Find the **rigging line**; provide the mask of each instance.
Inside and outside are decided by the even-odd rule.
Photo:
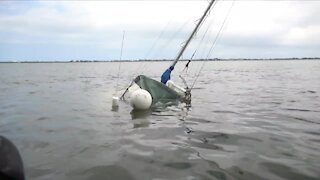
[[[192,32],[187,41],[182,43],[183,45],[182,49],[180,51],[175,59],[175,60],[172,65],[173,66],[175,66],[177,62],[182,56],[185,50],[192,39],[193,39],[197,32],[199,28],[203,25],[204,21],[208,16],[209,15],[212,8],[212,4],[213,6],[215,2],[215,0],[212,0],[209,4],[209,5],[205,11],[204,13],[199,20],[198,20],[195,22],[199,21],[201,22],[196,23],[196,27],[195,28]]]
[[[138,69],[137,67],[133,74],[133,76],[135,76],[142,70],[140,69],[145,69],[146,65],[151,62],[147,61],[147,59],[150,54],[154,48],[156,44],[159,40],[164,34],[165,30],[168,28],[169,24],[171,24],[172,19],[171,18],[163,28],[161,32],[158,36],[153,43],[153,44],[147,53],[146,52],[145,58],[141,65],[138,66]]]
[[[226,18],[225,18],[221,27],[211,47],[207,56],[208,59],[210,55],[211,54],[213,49],[216,44],[216,42],[217,42],[219,38],[221,33],[225,26],[225,24],[228,18],[233,7],[235,3],[235,0],[233,0],[232,4],[228,11]]]
[[[175,39],[176,36],[183,30],[186,25],[190,22],[191,18],[189,18],[184,24],[183,23],[181,27],[180,25],[180,28],[175,32],[174,33],[170,38],[171,39],[168,39],[163,45],[162,43],[162,48],[161,46],[160,51],[155,55],[157,56],[163,52],[165,48],[167,48],[172,41],[174,39]]]
[[[122,56],[123,48],[124,43],[125,31],[123,31],[123,34],[121,47],[120,60],[122,60]]]
[[[206,17],[213,4],[215,1],[216,0],[212,0],[209,4],[209,5],[204,12],[200,19],[200,20],[195,27],[191,33],[188,39],[185,44],[180,50],[173,63],[172,62],[172,66],[175,66],[176,64],[179,60],[186,49],[196,33],[199,29],[200,26],[202,25],[203,21]]]
[[[209,25],[206,29],[206,30],[200,41],[192,55],[188,62],[185,66],[185,68],[181,71],[179,76],[181,76],[184,71],[186,71],[187,73],[188,67],[191,61],[195,55],[200,46],[201,45],[204,38],[210,26]]]
[[[167,46],[168,48],[168,46],[177,35],[178,34],[180,33],[185,26],[189,23],[191,18],[189,18],[185,23],[180,26],[180,28],[175,32],[171,36],[165,43],[161,45],[160,50],[157,54],[153,55],[153,57],[159,56],[159,53],[160,55]],[[135,72],[134,73],[135,76],[139,73],[141,69],[147,70],[146,69],[148,68],[147,64],[150,62],[145,61],[147,62],[145,62],[137,68]]]
[[[235,3],[235,0],[233,0],[232,4],[229,9],[227,15],[222,24],[222,26],[221,26],[219,31],[211,47],[210,48],[209,52],[207,56],[207,60],[210,55],[216,43],[219,38],[221,33],[224,28],[224,26],[228,18],[233,7]],[[204,65],[206,61],[203,61],[202,65],[191,87],[192,90],[200,74],[204,67]]]
[[[179,75],[180,77],[185,70],[187,73],[188,67],[189,65],[194,56],[199,48],[201,43],[205,36],[210,26],[208,26],[199,43],[197,47],[194,51],[191,57],[188,62],[180,73]]]
[[[200,46],[202,43],[209,29],[212,24],[212,22],[210,22],[210,23],[206,29],[205,32],[197,46],[191,58],[192,60],[195,55],[197,51],[200,47]],[[212,10],[216,6],[217,2],[218,1],[215,1],[212,7],[209,11],[207,16],[205,18],[203,22],[204,23],[206,19],[207,19],[210,14]],[[202,27],[202,24],[201,25]]]
[[[212,33],[213,29],[211,29],[207,38],[206,37],[206,42],[204,43],[205,45],[210,43],[210,39],[209,35]],[[215,21],[214,17],[210,22],[210,23],[208,27],[208,28],[212,26],[215,22]],[[200,56],[200,57],[204,57],[205,52],[203,49],[202,52]],[[219,0],[217,0],[216,2],[217,4]],[[202,46],[204,45],[202,44],[201,44]],[[202,48],[205,49],[205,48],[206,47]]]
[[[121,66],[122,56],[124,43],[125,31],[123,31],[122,41],[121,45],[120,58],[118,69],[117,81],[117,85],[116,88],[118,89],[119,88],[119,84],[120,72]]]
[[[209,28],[212,27],[216,20],[215,19],[213,15],[213,18],[209,23],[201,40],[194,52],[191,58],[192,60],[195,57],[204,57],[204,55],[205,51],[202,49],[205,49],[205,45],[209,43],[210,43],[210,35],[213,29],[212,28],[209,32]],[[216,0],[214,4],[213,3],[213,7],[212,9],[217,5],[219,0]],[[198,68],[196,68],[197,70],[200,66],[201,68],[201,64],[199,64]],[[212,11],[209,11],[209,15],[211,12]],[[201,51],[198,50],[200,49]]]
[[[157,36],[157,40],[156,38],[148,52],[146,53],[145,58],[146,59],[147,59],[149,55],[154,48],[159,39],[163,36],[164,32],[167,28],[171,22],[173,20],[171,19],[170,19],[162,30],[158,37]]]
[[[202,44],[203,41],[210,27],[212,26],[213,22],[212,20],[207,27],[204,34],[203,35],[197,46],[192,55],[190,59],[183,70],[181,71],[179,76],[181,76],[181,75],[184,71],[188,69],[188,66],[191,61]],[[216,6],[217,2],[218,1],[215,1],[212,7],[208,12],[208,13],[203,22],[200,26],[202,26],[202,25],[208,17],[210,14],[212,10]]]
[[[200,41],[193,54],[191,58],[192,60],[197,51],[200,47],[200,46],[202,43],[209,29],[212,24],[211,22],[209,26],[208,24],[208,27],[207,27],[205,32]]]
[[[203,41],[207,34],[209,29],[212,25],[214,22],[212,19],[207,27],[205,32],[203,36],[196,49],[193,55],[192,54],[192,59],[193,57],[197,52],[200,48],[201,45],[203,45]],[[215,7],[218,1],[219,0],[215,1],[215,4],[214,4],[212,9]],[[211,12],[212,11],[208,12],[211,13]]]

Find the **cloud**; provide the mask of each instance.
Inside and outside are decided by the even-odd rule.
[[[317,51],[311,52],[307,48],[315,49],[320,48],[320,33],[319,29],[320,23],[320,12],[316,9],[320,9],[320,2],[316,1],[238,1],[235,5],[231,13],[231,15],[226,28],[219,42],[221,46],[219,50],[223,51],[222,46],[231,54],[237,54],[230,51],[235,51],[243,57],[272,57],[313,56],[316,54],[320,55]]]
[[[125,58],[173,58],[178,51],[181,44],[192,30],[195,22],[200,17],[207,5],[208,1],[47,1],[15,2],[1,1],[0,6],[0,46],[0,60],[10,56],[5,55],[8,50],[16,51],[15,46],[20,47],[27,46],[36,48],[40,46],[49,48],[45,52],[50,52],[50,47],[65,47],[65,55],[70,48],[69,59],[76,50],[79,56],[95,57],[93,51],[87,53],[85,49],[95,48],[100,51],[107,51],[111,58],[118,58],[118,52],[111,53],[121,48],[122,31],[126,31],[125,44]],[[236,1],[216,48],[212,56],[220,55],[224,57],[260,57],[260,55],[278,57],[276,56],[291,56],[292,52],[298,53],[296,47],[299,47],[300,56],[305,56],[317,54],[303,49],[319,49],[320,35],[320,1]],[[212,44],[233,1],[220,1],[216,5],[203,25],[195,40],[191,44],[186,54],[191,54],[197,47],[207,27],[211,27],[201,47],[203,51],[208,51]],[[36,57],[48,57],[52,55],[38,53]],[[21,51],[21,58],[26,51]],[[283,55],[284,50],[287,54]]]
[[[121,37],[122,31],[125,30],[132,33],[136,36],[143,38],[155,37],[168,21],[172,20],[171,26],[168,27],[167,31],[173,31],[177,27],[173,25],[179,25],[188,18],[191,18],[194,12],[191,4],[199,5],[200,3],[190,2],[180,8],[176,9],[178,2],[171,2],[167,3],[159,2],[146,2],[142,1],[134,2],[124,2],[96,1],[92,2],[88,1],[66,1],[62,2],[40,1],[37,7],[27,5],[23,14],[5,15],[1,15],[0,20],[1,25],[0,31],[5,32],[13,32],[24,35],[32,35],[41,41],[41,37],[51,36],[45,39],[46,41],[63,42],[67,43],[71,42],[84,43],[91,39],[99,44],[99,39],[104,40],[110,38],[111,42]],[[198,9],[202,9],[201,5]],[[173,16],[173,11],[175,15]]]
[[[296,27],[289,30],[287,34],[283,35],[281,42],[283,45],[288,46],[294,46],[305,47],[316,46],[320,47],[320,25],[318,25],[316,26]]]

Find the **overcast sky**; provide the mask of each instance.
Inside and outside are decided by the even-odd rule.
[[[120,59],[121,43],[124,31],[125,37],[122,59],[161,59],[175,58],[181,46],[193,29],[196,22],[201,16],[208,4],[208,0],[180,1],[129,1],[0,1],[0,61],[27,60],[75,60],[79,59],[98,60]],[[190,58],[192,53],[196,50],[195,58],[249,58],[320,57],[320,1],[316,0],[312,1],[301,0],[299,1],[237,0],[218,1],[185,54],[182,58]],[[225,25],[212,51],[209,55],[209,50],[226,18]]]

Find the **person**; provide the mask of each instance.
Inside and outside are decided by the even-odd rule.
[[[24,172],[23,163],[20,155],[17,148],[16,147],[10,140],[2,136],[0,136],[0,179],[3,180],[23,180],[25,179]]]
[[[170,81],[171,75],[172,70],[173,72],[174,67],[175,66],[171,66],[162,74],[161,78],[161,82],[164,84],[166,84],[169,79]]]

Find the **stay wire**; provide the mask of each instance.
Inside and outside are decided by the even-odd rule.
[[[173,39],[175,39],[175,38],[189,22],[190,20],[189,18],[185,23],[181,25],[179,29],[175,32],[171,36],[165,43],[161,44],[160,50],[154,55],[153,54],[153,58],[157,57],[158,56],[162,53],[165,48],[169,46],[169,44],[171,44]],[[145,62],[137,68],[135,72],[134,71],[134,76],[136,76],[143,68],[145,71],[148,67],[147,66],[147,64],[151,62],[148,61],[147,63],[147,61]],[[169,22],[166,24],[169,25]],[[164,30],[166,29],[165,27]]]
[[[208,17],[209,17],[212,10],[215,6],[217,2],[217,0],[216,0],[213,5],[212,7],[208,12],[208,13],[204,18],[204,19],[199,26],[199,30],[201,28]],[[205,32],[197,47],[191,57],[190,59],[191,61],[196,53],[197,49],[199,49],[200,46],[204,38],[206,33],[207,33],[209,27],[208,27]],[[199,31],[195,33],[193,38],[195,38],[197,35]],[[200,20],[201,19],[199,19],[195,21],[195,25],[196,23],[196,22]],[[186,42],[181,43],[183,44]],[[209,0],[208,3],[210,3]],[[183,54],[182,55],[183,57]]]
[[[155,55],[158,56],[168,47],[170,46],[168,45],[172,43],[172,40],[176,39],[177,35],[180,34],[180,33],[184,28],[190,21],[190,19],[188,19],[185,23],[181,25],[179,29],[173,34],[171,35],[170,39],[169,39],[163,44],[162,45],[159,52]],[[183,41],[182,45],[184,43]]]
[[[223,29],[224,29],[225,25],[226,22],[235,3],[235,0],[233,0],[232,4],[229,9],[226,17],[224,20],[222,25],[212,45],[207,56],[208,59],[211,54],[213,49],[216,44],[216,43],[221,36],[219,35],[221,34]]]
[[[117,89],[118,91],[119,86],[120,72],[121,66],[122,56],[124,43],[125,31],[123,31],[123,34],[121,46],[120,57],[118,69],[117,82],[116,90]]]
[[[206,29],[205,32],[202,37],[193,53],[190,59],[185,66],[185,68],[181,71],[179,76],[181,76],[181,75],[185,70],[186,72],[191,61],[195,55],[202,44],[203,41],[209,29],[212,24],[212,22],[211,22]],[[215,6],[217,4],[216,2],[218,1],[215,1],[212,8],[209,11],[203,22],[202,22],[200,26],[202,26],[207,18],[208,18],[212,10]],[[208,2],[209,4],[209,1]]]
[[[210,22],[210,23],[206,29],[204,34],[201,39],[192,56],[191,59],[193,58],[200,47],[201,46],[204,39],[208,31],[212,24],[212,22]],[[206,18],[210,15],[211,11],[215,6],[217,1],[215,1],[215,4],[214,2],[213,6],[206,17]]]
[[[145,58],[146,60],[154,48],[156,44],[159,40],[161,38],[162,38],[163,35],[165,31],[168,27],[170,24],[172,20],[173,19],[170,19],[162,30],[158,37],[156,38],[148,52],[146,53]]]
[[[168,27],[170,24],[172,20],[171,18],[163,28],[161,32],[158,36],[153,43],[151,47],[148,51],[145,56],[145,60],[137,67],[133,74],[133,76],[136,76],[142,69],[146,69],[144,68],[151,62],[147,61],[147,59],[148,57],[161,37],[163,36],[165,31]]]
[[[217,35],[214,40],[214,42],[213,42],[211,47],[210,48],[209,52],[206,58],[207,59],[208,59],[212,52],[212,51],[216,44],[219,38],[221,33],[224,28],[226,22],[234,5],[235,4],[235,0],[233,0],[232,4],[229,9],[226,17],[223,22]],[[192,90],[200,74],[204,67],[204,65],[206,61],[203,61],[202,65],[191,87]]]
[[[187,72],[189,65],[193,59],[201,45],[202,45],[202,43],[208,31],[210,26],[211,26],[212,23],[210,23],[206,29],[206,30],[197,46],[193,53],[191,57],[188,61],[183,70],[181,71],[179,76],[183,75],[182,74],[182,73],[186,72],[187,75]]]

